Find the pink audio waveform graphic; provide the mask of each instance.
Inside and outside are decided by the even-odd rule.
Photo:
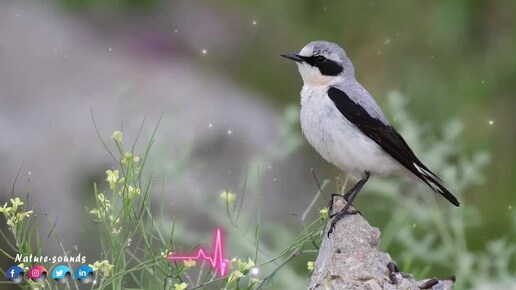
[[[212,267],[218,272],[220,276],[225,276],[227,272],[229,263],[228,259],[224,258],[224,241],[221,228],[217,228],[214,233],[213,241],[214,251],[212,255],[206,254],[206,251],[200,248],[195,255],[190,256],[184,255],[180,255],[176,256],[173,252],[168,258],[169,261],[182,260],[193,260],[197,261],[200,260],[204,260],[210,263]]]

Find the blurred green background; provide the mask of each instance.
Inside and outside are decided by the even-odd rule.
[[[457,119],[463,123],[462,147],[457,149],[467,155],[486,150],[491,156],[491,162],[484,169],[485,183],[467,189],[460,203],[476,207],[481,213],[481,224],[468,229],[467,245],[473,250],[482,250],[486,245],[486,241],[503,238],[513,242],[516,237],[516,220],[512,205],[516,203],[516,119],[515,115],[516,101],[516,1],[505,0],[451,1],[305,1],[295,0],[229,1],[225,0],[191,1],[160,1],[128,0],[108,1],[58,0],[46,4],[91,27],[108,42],[125,36],[136,27],[154,43],[153,53],[177,52],[189,59],[189,64],[211,75],[227,77],[260,96],[280,114],[286,106],[299,104],[300,77],[295,66],[279,57],[280,52],[297,51],[312,40],[326,40],[335,42],[344,47],[354,64],[357,78],[382,106],[386,108],[388,92],[396,90],[408,99],[407,109],[413,117],[429,128],[428,134],[440,134],[439,128],[450,120]],[[308,156],[312,167],[330,171],[329,177],[340,173],[325,162],[303,141],[303,151],[294,156]],[[203,46],[203,27],[210,28],[213,19],[225,22],[225,29],[208,29],[205,33],[213,38],[207,46]],[[176,9],[192,12],[189,21],[177,21]],[[374,200],[370,197],[357,203],[362,212],[366,212]],[[372,214],[371,221],[381,228],[384,217]],[[447,269],[432,269],[432,273],[446,275]],[[386,111],[389,119],[396,120],[396,114]],[[195,33],[193,40],[189,42],[189,34]],[[174,39],[182,34],[182,42]],[[181,25],[191,23],[193,27]]]
[[[357,77],[381,105],[385,105],[385,98],[389,90],[399,90],[410,99],[409,111],[434,129],[447,120],[457,118],[464,122],[464,151],[469,152],[482,149],[492,153],[492,161],[485,171],[487,183],[468,190],[466,202],[477,205],[482,211],[485,220],[481,229],[474,229],[479,239],[471,239],[471,247],[481,247],[483,237],[498,237],[506,235],[510,222],[505,213],[507,206],[516,202],[515,188],[516,184],[516,118],[514,112],[516,105],[516,28],[516,2],[507,0],[483,1],[302,1],[215,1],[195,1],[229,19],[242,40],[237,47],[228,47],[222,40],[214,45],[208,59],[194,52],[199,66],[208,66],[214,72],[226,75],[265,95],[280,111],[286,104],[297,103],[301,80],[294,67],[277,56],[284,51],[298,51],[308,42],[318,39],[332,41],[343,46],[354,63]],[[139,22],[151,19],[160,25],[159,29],[174,28],[174,21],[158,11],[164,7],[171,9],[182,1],[148,1],[142,0],[102,1],[61,0],[60,4],[73,13],[84,14],[86,10],[95,15],[101,14],[105,22]],[[217,57],[217,53],[231,50],[230,54],[223,53],[223,57]]]

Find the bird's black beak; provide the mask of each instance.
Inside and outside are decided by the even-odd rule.
[[[281,54],[281,56],[288,59],[293,60],[297,62],[303,62],[303,58],[299,55],[294,53],[285,53]]]

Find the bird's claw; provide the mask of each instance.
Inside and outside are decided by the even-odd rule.
[[[357,214],[362,215],[360,211],[355,209],[353,210],[348,210],[344,215],[348,214],[352,215],[353,214]],[[332,214],[328,217],[333,218],[336,216],[340,214],[340,212],[339,212]]]
[[[452,276],[442,279],[433,278],[428,280],[419,286],[419,289],[434,289],[434,286],[438,285],[442,283],[444,284],[449,283],[451,282],[452,284],[455,283],[456,279],[456,278],[453,274]]]
[[[389,262],[387,265],[387,267],[389,271],[389,279],[390,279],[392,284],[398,284],[397,273],[400,273],[399,269],[395,263],[393,262]]]
[[[356,210],[351,210],[344,208],[344,209],[335,214],[330,215],[330,216],[332,219],[329,230],[328,229],[327,237],[329,238],[330,235],[334,230],[337,222],[343,218],[346,215],[360,214],[360,212]]]
[[[334,198],[336,197],[340,197],[344,199],[347,203],[348,201],[348,199],[346,197],[347,194],[342,194],[332,193],[331,196],[328,206],[328,211],[330,215],[330,218],[332,218],[338,214],[338,211],[337,213],[333,213],[334,202]],[[358,213],[361,214],[360,211],[357,210]]]
[[[439,280],[435,278],[433,278],[425,282],[421,285],[420,284],[419,289],[430,289],[434,286],[438,284],[439,284]]]
[[[410,276],[404,273],[400,272],[398,267],[397,266],[394,262],[390,262],[386,265],[389,271],[389,278],[392,284],[397,284],[399,283],[398,279],[399,275],[403,278],[409,278]],[[421,289],[433,289],[432,287],[446,280],[451,280],[449,281],[455,282],[455,276],[450,276],[450,277],[440,280],[436,278],[433,278],[426,281],[417,288]]]

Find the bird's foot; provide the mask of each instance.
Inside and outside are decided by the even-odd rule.
[[[456,281],[456,277],[453,275],[446,278],[442,279],[433,278],[426,281],[418,287],[420,288],[418,289],[432,289],[437,288],[435,289],[440,289],[445,285],[450,285],[451,282],[452,286]],[[438,287],[433,287],[436,286]]]
[[[331,218],[332,218],[338,214],[338,211],[337,213],[333,213],[333,212],[335,197],[339,197],[343,198],[347,203],[348,201],[349,195],[348,193],[344,194],[342,194],[332,193],[331,196],[328,206],[328,210],[330,217]],[[359,214],[361,214],[360,211],[356,210]]]
[[[345,215],[349,215],[360,214],[360,212],[354,209],[349,209],[348,205],[347,207],[346,205],[342,210],[337,213],[333,215],[331,215],[332,219],[330,226],[327,235],[329,239],[330,234],[334,231],[337,222],[342,219]]]
[[[435,289],[442,289],[444,285],[454,284],[457,278],[453,275],[444,279],[440,279],[434,278],[425,280],[425,281],[417,287],[422,290],[427,289],[434,289],[436,285],[440,285],[441,287]],[[397,266],[394,262],[390,262],[386,265],[389,271],[389,278],[392,284],[399,284],[401,279],[407,279],[411,278],[411,276],[402,272],[400,272]],[[450,288],[444,288],[447,289],[452,289]]]
[[[398,284],[398,275],[399,275],[404,278],[409,278],[409,275],[406,274],[399,271],[399,269],[395,263],[393,262],[389,262],[387,265],[387,267],[389,271],[389,279],[390,279],[392,284]]]
[[[360,211],[356,209],[350,210],[348,209],[344,215],[349,214],[358,214],[362,215]],[[332,214],[328,217],[333,218],[341,213],[342,212],[337,212]],[[353,206],[352,204],[351,206]]]

